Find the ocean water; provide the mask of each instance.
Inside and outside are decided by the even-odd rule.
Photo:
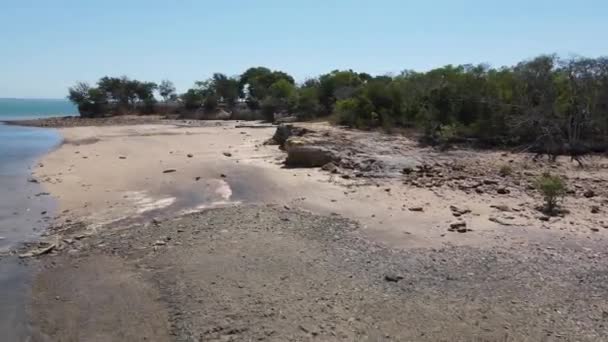
[[[16,257],[2,256],[2,253],[19,243],[35,239],[46,227],[55,210],[55,201],[49,196],[43,194],[44,190],[40,184],[28,182],[31,173],[31,169],[39,158],[61,144],[61,137],[55,130],[5,125],[0,122],[0,330],[2,334],[1,340],[12,341],[28,341],[29,329],[25,308],[29,292],[30,272]],[[73,115],[77,114],[76,108],[66,100],[36,100],[0,99],[0,121],[7,120]]]
[[[24,119],[48,117],[77,115],[78,112],[76,107],[71,102],[66,99],[18,99],[0,98],[0,121],[5,120]]]
[[[41,213],[45,211],[50,212],[47,208],[53,203],[44,196],[35,196],[43,191],[39,185],[28,182],[31,172],[31,168],[38,158],[47,153],[60,144],[62,138],[55,130],[7,125],[0,123],[0,252],[16,243],[24,241],[36,236],[37,232],[43,229],[44,223]],[[38,100],[0,99],[0,121],[5,120],[48,117],[55,116],[75,115],[78,111],[68,100]]]

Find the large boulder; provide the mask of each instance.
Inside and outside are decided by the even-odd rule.
[[[310,131],[305,128],[297,127],[290,125],[278,125],[274,135],[270,140],[265,143],[271,145],[279,145],[280,149],[285,149],[285,145],[288,139],[293,136],[297,137],[301,137]]]
[[[294,167],[320,167],[332,162],[339,162],[340,159],[335,151],[325,146],[318,144],[314,144],[301,138],[291,137],[285,142],[285,149],[287,153],[287,157],[285,163],[287,166]]]

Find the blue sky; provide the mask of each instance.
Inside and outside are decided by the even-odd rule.
[[[251,66],[262,65],[290,72],[298,81],[335,69],[351,68],[376,74],[396,73],[404,69],[425,70],[447,64],[476,63],[486,62],[497,66],[510,64],[543,53],[575,54],[595,57],[608,54],[608,1],[520,0],[499,1],[485,0],[433,0],[419,1],[397,0],[301,0],[214,0],[119,0],[0,0],[0,97],[31,97],[57,98],[65,96],[67,87],[78,81],[94,82],[103,75],[123,75],[149,81],[173,80],[180,92],[217,71],[235,76]]]

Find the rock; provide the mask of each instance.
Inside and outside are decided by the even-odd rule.
[[[189,158],[193,158],[194,155],[192,154],[187,154],[188,159]]]
[[[35,194],[35,197],[45,196],[49,196],[51,194],[47,192],[42,192],[40,193]]]
[[[292,139],[290,138],[286,143],[285,148],[287,152],[287,157],[284,163],[288,166],[295,167],[320,167],[329,163],[340,161],[335,152],[326,147],[318,145],[312,145],[305,141]]]
[[[399,281],[404,279],[404,277],[399,275],[393,274],[387,274],[384,276],[384,280],[388,282],[399,282]]]
[[[406,175],[412,174],[411,173],[415,170],[411,167],[407,166],[402,169],[402,173]]]
[[[594,206],[591,206],[591,208],[590,212],[593,214],[601,213],[600,212],[600,207],[596,205],[592,205]]]
[[[39,183],[38,180],[37,180],[33,178],[29,178],[28,181],[28,182],[33,183]]]
[[[488,185],[497,185],[498,183],[498,181],[489,179],[484,179],[483,182],[483,184]]]
[[[504,221],[499,218],[494,217],[490,217],[489,220],[489,221],[494,222],[501,225],[506,226],[512,226],[513,224]]]
[[[52,250],[56,248],[56,244],[50,244],[50,245],[32,250],[26,253],[19,254],[20,259],[21,258],[26,258],[40,256],[48,253],[52,251]]]
[[[471,213],[471,210],[469,209],[465,209],[459,208],[451,204],[450,209],[455,217],[459,217],[466,214]]]
[[[226,178],[227,176],[224,174],[220,174],[221,179],[222,178]]]
[[[506,212],[510,212],[511,210],[509,206],[500,204],[502,205],[492,205],[489,207],[496,209],[500,211]]]
[[[120,157],[118,158],[123,160],[128,158],[124,156],[123,156],[118,156]]]
[[[546,216],[542,216],[538,218],[540,219],[539,220],[546,222],[548,222],[550,219],[550,217]]]
[[[292,125],[278,125],[276,131],[272,138],[264,144],[271,145],[279,145],[280,149],[285,149],[285,145],[288,139],[293,136],[300,137],[310,132],[308,129],[296,127]]]
[[[593,227],[589,229],[593,232],[599,232],[599,228]]]
[[[332,173],[336,173],[338,172],[338,168],[333,162],[329,162],[321,167],[323,169],[321,170],[327,171]]]
[[[456,231],[461,232],[461,230],[463,230],[462,232],[466,232],[467,230],[467,226],[466,222],[460,221],[452,223],[450,225],[449,231]]]
[[[593,190],[589,189],[590,190],[585,191],[583,195],[584,197],[588,198],[592,198],[596,196],[595,192]]]
[[[199,176],[195,177],[195,181],[199,181],[201,178],[202,177]]]
[[[223,155],[227,157],[232,157],[232,154],[229,152],[223,152]]]
[[[424,208],[422,207],[411,207],[410,206],[409,211],[416,212],[423,212],[424,210]]]
[[[508,189],[504,187],[501,187],[497,189],[497,193],[500,194],[508,194],[510,193],[510,189],[509,191]]]
[[[167,174],[168,173],[173,173],[177,171],[174,169],[166,169],[168,170],[164,170],[163,173]]]

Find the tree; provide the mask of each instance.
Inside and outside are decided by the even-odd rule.
[[[201,91],[197,89],[189,89],[188,91],[180,96],[182,102],[184,106],[187,110],[195,110],[201,108],[205,99]]]
[[[283,80],[292,85],[296,84],[293,77],[281,71],[271,71],[270,69],[263,67],[255,67],[247,70],[241,75],[239,83],[239,88],[246,99],[246,102],[251,110],[255,110],[259,109],[261,105],[261,101],[265,99],[269,95],[270,87],[278,81]]]
[[[162,97],[164,102],[167,102],[171,100],[176,98],[176,89],[174,85],[171,81],[167,80],[162,80],[158,87],[159,95]]]
[[[261,104],[261,108],[264,115],[268,121],[274,121],[274,114],[280,112],[290,111],[294,108],[296,99],[296,86],[288,80],[284,78],[280,78],[270,86],[267,92],[268,95],[265,97]]]

